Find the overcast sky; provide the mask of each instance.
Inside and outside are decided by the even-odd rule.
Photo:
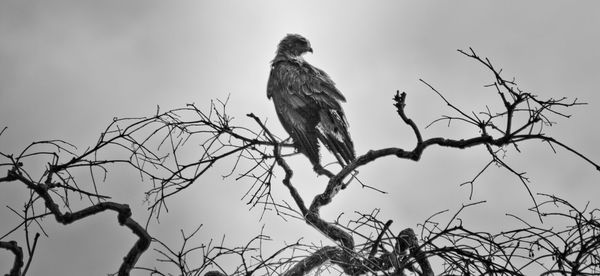
[[[391,99],[396,90],[408,92],[407,114],[422,127],[444,114],[452,113],[434,93],[418,81],[422,78],[443,92],[446,97],[464,109],[477,111],[499,104],[496,93],[482,86],[493,82],[490,73],[455,50],[473,47],[480,55],[489,57],[508,79],[514,76],[522,89],[546,98],[566,96],[590,103],[571,110],[571,120],[557,118],[558,124],[546,132],[586,154],[593,160],[600,160],[598,123],[600,100],[597,81],[600,74],[600,1],[578,1],[576,6],[566,1],[368,1],[293,1],[5,1],[0,1],[0,128],[9,127],[0,138],[0,151],[17,152],[33,140],[65,139],[84,149],[95,142],[102,129],[115,117],[150,116],[158,105],[164,110],[194,103],[206,108],[210,99],[230,97],[229,112],[241,122],[250,111],[268,120],[268,125],[281,136],[285,136],[265,91],[270,62],[280,39],[288,33],[300,33],[310,40],[314,51],[306,60],[329,73],[347,99],[345,109],[358,155],[372,149],[394,146],[411,149],[416,139],[395,113]],[[387,157],[360,170],[362,181],[389,192],[386,196],[353,185],[322,210],[324,219],[334,220],[339,212],[369,211],[381,207],[382,220],[393,219],[395,232],[413,226],[439,210],[455,210],[468,201],[469,189],[458,185],[474,176],[489,161],[483,148],[462,150],[430,148],[419,163]],[[198,243],[226,235],[231,245],[239,245],[258,233],[262,224],[277,243],[305,236],[308,242],[318,242],[321,237],[302,222],[284,222],[271,213],[261,222],[259,209],[250,211],[241,198],[248,187],[246,183],[215,179],[201,181],[172,204],[169,215],[150,229],[152,235],[177,244],[179,229],[190,230],[204,223]],[[118,226],[112,213],[67,226],[58,226],[51,219],[45,220],[50,238],[41,240],[30,275],[103,275],[115,271],[134,239],[129,231]],[[597,208],[600,176],[592,167],[561,149],[556,155],[542,143],[523,144],[520,154],[511,149],[506,158],[520,171],[528,171],[533,191],[561,195],[581,207],[590,200]],[[513,175],[494,167],[476,183],[473,201],[487,200],[486,205],[464,214],[465,221],[489,231],[500,230],[510,221],[504,213],[519,213],[532,204],[523,186]],[[104,189],[113,192],[113,200],[133,205],[135,218],[145,220],[143,195],[146,185],[109,177]],[[325,186],[324,178],[313,177],[303,156],[291,158],[299,173],[294,178],[307,202]],[[441,124],[423,131],[424,136],[473,137],[478,131]],[[0,187],[1,204],[20,208],[28,196],[24,189]],[[0,213],[0,231],[5,234],[18,220],[4,206]],[[13,256],[0,251],[0,273],[6,273]],[[140,261],[140,265],[154,266],[152,255],[146,254]],[[290,199],[281,185],[276,188],[281,199]]]

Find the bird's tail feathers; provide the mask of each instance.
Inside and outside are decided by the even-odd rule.
[[[323,110],[320,115],[321,119],[319,125],[317,125],[317,134],[320,141],[331,151],[343,167],[355,159],[355,155],[354,146],[349,134],[347,123],[343,114],[341,111],[333,110]]]
[[[312,133],[307,133],[303,131],[294,131],[293,141],[296,143],[298,147],[300,152],[306,155],[312,164],[315,165],[320,164],[319,146],[316,134]]]

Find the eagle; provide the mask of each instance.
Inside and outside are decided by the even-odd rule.
[[[313,52],[310,42],[302,36],[297,34],[288,34],[280,42],[277,48],[276,55],[271,64],[271,69],[267,87],[267,98],[272,99],[279,119],[284,128],[293,140],[297,149],[309,159],[315,169],[320,168],[319,139],[335,157],[343,167],[355,159],[355,152],[353,143],[348,131],[348,124],[343,110],[340,103],[347,101],[329,76],[322,70],[313,66],[304,60],[302,55],[307,52]]]

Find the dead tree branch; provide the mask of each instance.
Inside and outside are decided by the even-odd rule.
[[[6,242],[0,241],[0,248],[6,249],[14,254],[14,260],[13,265],[9,272],[8,276],[18,276],[22,275],[21,273],[21,269],[24,265],[22,248],[18,245],[16,241],[12,241]]]
[[[151,242],[151,238],[144,228],[131,218],[131,211],[127,205],[110,202],[102,202],[75,212],[67,212],[63,213],[50,194],[48,185],[41,183],[35,183],[22,174],[18,167],[13,170],[9,170],[5,178],[9,181],[18,181],[24,184],[31,190],[35,192],[44,202],[45,206],[54,216],[57,222],[66,225],[107,210],[111,210],[118,213],[118,220],[119,224],[128,228],[139,238],[124,258],[123,262],[119,269],[118,275],[129,275],[129,273],[139,258],[148,248]],[[20,257],[22,264],[22,252],[21,250]]]

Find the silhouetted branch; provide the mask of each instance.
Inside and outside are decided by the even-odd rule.
[[[16,241],[12,241],[6,242],[0,241],[0,248],[2,248],[12,252],[14,254],[14,258],[13,265],[9,272],[8,276],[18,276],[22,275],[21,272],[21,268],[22,268],[24,264],[23,259],[23,253],[22,248],[18,245]]]
[[[216,245],[212,239],[207,244],[191,245],[197,236],[201,227],[197,227],[192,233],[186,235],[183,231],[181,231],[182,241],[181,246],[177,249],[173,249],[159,240],[155,240],[161,247],[154,250],[159,256],[156,260],[161,263],[165,263],[175,267],[179,275],[189,276],[194,275],[270,275],[279,274],[281,270],[289,267],[291,262],[296,258],[296,252],[307,250],[310,248],[299,241],[285,245],[271,254],[266,254],[263,248],[263,243],[270,242],[272,238],[262,233],[254,237],[243,246],[231,247],[225,246],[225,237]],[[218,263],[223,259],[230,259],[233,257],[240,261],[238,266],[231,269],[222,266]],[[163,273],[155,268],[136,267],[137,270],[142,270],[161,275],[172,275],[169,273]]]
[[[119,224],[125,226],[131,230],[139,239],[124,258],[123,262],[119,270],[119,275],[129,275],[129,272],[143,253],[150,245],[151,238],[143,227],[131,218],[131,211],[127,205],[110,202],[102,202],[97,204],[80,210],[76,212],[62,212],[49,193],[49,187],[43,183],[35,183],[22,175],[18,169],[8,171],[7,178],[23,183],[31,190],[38,194],[43,201],[46,207],[54,216],[57,222],[67,225],[71,223],[88,217],[107,210],[111,210],[118,213],[118,220]]]
[[[443,274],[467,273],[513,275],[529,275],[528,271],[544,271],[543,275],[595,275],[600,272],[600,265],[598,257],[600,252],[600,241],[598,237],[599,225],[595,214],[598,210],[593,210],[586,215],[586,210],[579,210],[564,200],[551,195],[540,195],[547,200],[539,204],[543,217],[549,217],[562,218],[566,220],[562,229],[558,227],[540,228],[511,214],[526,226],[522,228],[493,234],[482,232],[474,232],[467,229],[457,220],[455,215],[450,224],[443,228],[439,228],[437,223],[428,220],[423,225],[424,248],[427,255],[445,260],[447,265]],[[552,208],[561,211],[557,212],[547,212],[542,209]]]

